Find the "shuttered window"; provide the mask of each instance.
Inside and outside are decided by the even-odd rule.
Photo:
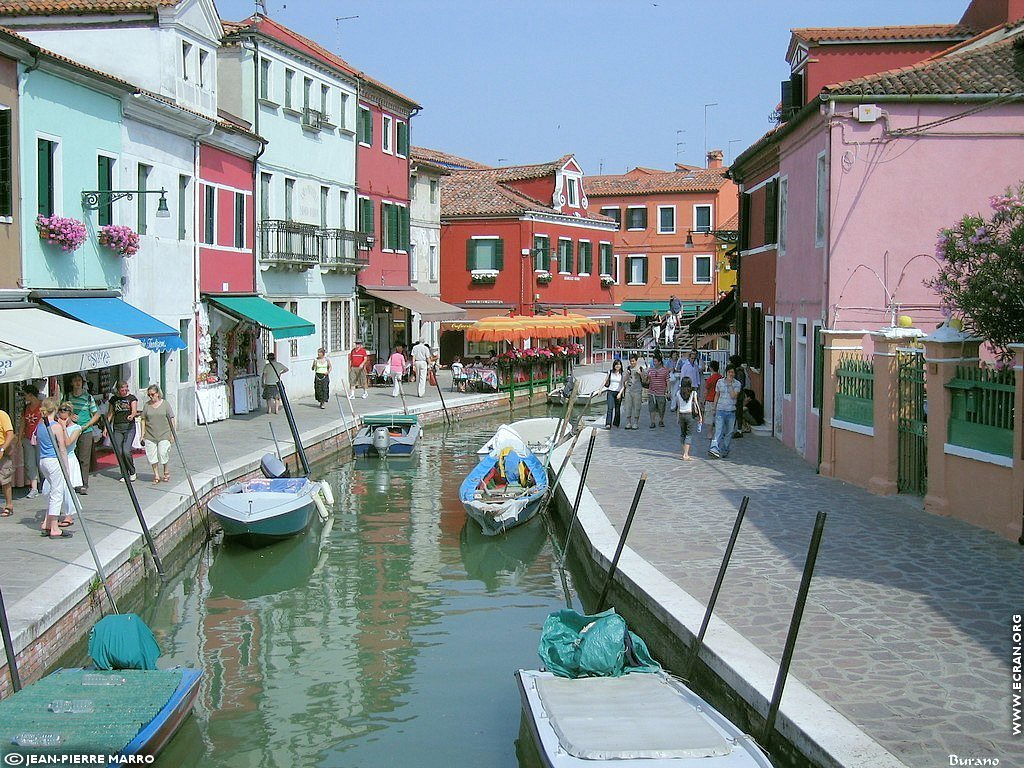
[[[642,230],[647,228],[647,211],[646,207],[631,207],[627,209],[627,230]]]
[[[245,248],[245,237],[246,223],[245,206],[246,198],[243,193],[236,192],[234,195],[234,247],[240,249]]]
[[[578,274],[592,274],[592,243],[588,241],[580,241],[578,248]]]
[[[616,224],[621,228],[622,220],[622,213],[620,207],[604,207],[599,210],[601,214],[615,220]]]
[[[399,120],[396,125],[396,147],[398,155],[404,156],[408,156],[409,152],[409,127],[407,123]]]
[[[55,198],[54,190],[55,178],[55,159],[57,146],[56,142],[43,139],[39,139],[37,149],[37,198],[39,215],[48,217],[54,214]]]
[[[358,132],[358,141],[360,143],[372,146],[373,142],[373,131],[372,112],[367,108],[363,107],[359,107],[359,116],[357,128]]]
[[[647,256],[631,256],[627,258],[627,280],[628,284],[646,284],[648,279]]]
[[[467,241],[467,270],[496,270],[500,271],[503,267],[503,240],[499,238],[474,238]]]
[[[613,262],[612,246],[611,243],[599,243],[599,272],[601,276],[612,276],[614,267]]]
[[[359,203],[357,213],[357,227],[359,232],[370,235],[374,235],[374,208],[372,199],[368,198],[359,198]]]
[[[550,240],[548,236],[544,235],[534,235],[534,269],[550,271],[551,266],[550,255]]]
[[[822,404],[823,394],[824,362],[824,349],[823,347],[824,339],[821,325],[814,325],[813,352],[812,407],[820,409]]]
[[[6,108],[0,108],[0,216],[9,217],[13,215],[12,184],[12,151],[11,128],[11,110]]]
[[[765,189],[764,239],[766,245],[777,243],[778,207],[778,180],[776,179],[766,184]]]
[[[560,238],[558,244],[558,268],[560,273],[571,273],[573,268],[573,243],[571,239]]]
[[[113,188],[113,174],[114,158],[100,155],[97,159],[97,168],[98,190],[109,193]],[[100,196],[98,211],[98,222],[99,226],[109,225],[113,223],[113,204],[110,199],[110,194]]]
[[[399,214],[399,226],[400,250],[410,251],[411,234],[410,233],[410,212],[408,206],[401,206],[398,208]]]

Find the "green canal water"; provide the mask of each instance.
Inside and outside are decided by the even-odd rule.
[[[500,768],[533,762],[525,754],[517,756],[521,705],[512,672],[536,666],[540,626],[549,612],[565,606],[567,594],[576,595],[569,575],[562,577],[542,519],[538,518],[500,538],[485,538],[466,516],[457,498],[460,482],[476,463],[476,450],[493,432],[499,420],[460,422],[453,430],[429,427],[413,459],[323,465],[319,472],[332,483],[337,502],[332,520],[301,537],[259,550],[211,543],[163,590],[150,621],[164,651],[161,665],[201,665],[205,676],[194,715],[158,760],[163,766],[306,766],[384,768],[391,766]]]

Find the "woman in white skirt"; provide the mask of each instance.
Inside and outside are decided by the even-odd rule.
[[[40,404],[41,418],[36,428],[36,434],[39,450],[41,474],[48,483],[46,494],[48,506],[41,532],[42,536],[57,540],[71,535],[62,530],[59,524],[62,508],[66,501],[66,495],[69,490],[63,474],[69,466],[64,427],[56,416],[58,408],[56,400],[48,397]]]

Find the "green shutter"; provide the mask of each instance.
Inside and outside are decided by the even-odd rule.
[[[783,342],[785,346],[784,353],[784,394],[788,395],[792,393],[792,377],[793,373],[792,368],[792,322],[786,321],[784,324],[784,335]]]
[[[648,225],[647,215],[647,211],[646,207],[641,209],[639,213],[640,225],[638,226],[642,229],[646,229]]]
[[[53,214],[53,161],[52,142],[40,138],[37,143],[37,192],[38,214],[47,217]]]
[[[364,232],[369,235],[373,235],[375,231],[374,210],[373,200],[370,198],[364,198],[362,202],[363,208],[363,214]]]
[[[410,227],[410,211],[408,206],[403,206],[398,208],[400,216],[400,227],[401,249],[406,251],[410,251],[411,238]]]
[[[767,245],[776,243],[777,238],[778,196],[778,180],[774,179],[765,186],[764,240],[765,244]]]
[[[402,243],[402,238],[400,234],[400,215],[398,206],[393,204],[388,206],[388,210],[387,214],[388,220],[388,247],[394,250],[400,250]]]
[[[408,124],[404,122],[397,122],[397,149],[399,154],[408,156],[409,142]]]
[[[467,270],[471,271],[476,268],[476,256],[475,241],[472,239],[467,239],[466,244],[466,255],[467,259],[466,266]]]
[[[646,257],[641,259],[642,267],[642,280],[643,284],[647,284],[648,280],[648,261]]]
[[[111,158],[104,156],[99,156],[97,165],[98,181],[98,189],[102,192],[110,192],[112,189],[112,166],[113,162]],[[105,195],[101,197],[98,209],[98,222],[99,226],[104,226],[112,224],[112,219],[113,205],[110,201],[110,195]]]
[[[567,256],[566,261],[566,271],[570,273],[574,273],[574,256],[575,246],[574,242],[570,240],[567,244],[566,253]]]
[[[495,241],[494,262],[494,268],[500,271],[503,269],[503,240],[499,238]]]
[[[824,354],[822,329],[819,325],[814,328],[813,390],[812,397],[812,407],[821,409],[823,393],[824,363]]]

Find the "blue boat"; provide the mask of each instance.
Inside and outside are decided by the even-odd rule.
[[[362,425],[352,441],[355,457],[398,457],[412,455],[422,431],[416,415],[390,414],[364,416]]]
[[[251,544],[258,544],[299,534],[307,528],[316,509],[316,496],[320,489],[320,483],[304,478],[257,478],[230,485],[209,502],[208,508],[222,526],[226,537],[238,537]]]
[[[477,522],[485,535],[498,535],[532,518],[537,512],[548,490],[547,474],[542,462],[531,452],[521,454],[510,447],[505,447],[483,458],[463,482],[460,489],[460,498],[468,516]]]

